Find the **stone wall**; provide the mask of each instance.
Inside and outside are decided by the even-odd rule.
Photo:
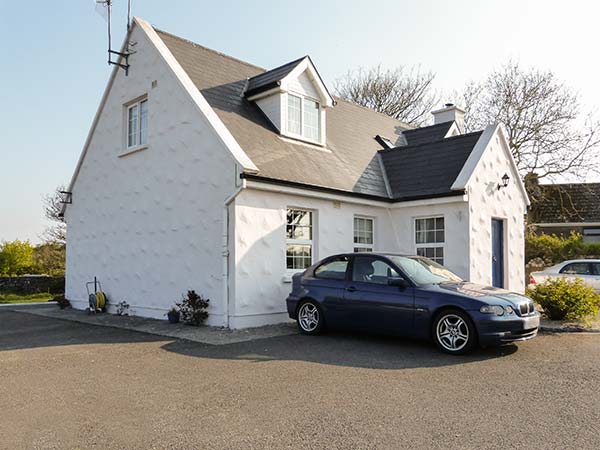
[[[31,276],[22,276],[20,277],[0,277],[0,292],[14,292],[26,294],[45,292],[49,292],[53,294],[59,294],[64,293],[65,281],[64,277]]]

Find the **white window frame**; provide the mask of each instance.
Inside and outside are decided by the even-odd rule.
[[[323,130],[322,115],[323,113],[320,102],[318,99],[295,92],[286,92],[285,112],[286,111],[285,135],[301,140],[320,145],[322,145],[323,139]],[[313,139],[305,135],[304,125],[305,101],[316,102],[318,115],[317,117],[318,131],[318,139]],[[290,123],[289,116],[289,97],[292,96],[300,99],[300,134],[290,131],[289,124]]]
[[[353,253],[374,252],[375,238],[375,218],[366,216],[355,215],[353,219]],[[355,242],[356,234],[356,220],[370,221],[372,226],[371,231],[371,244],[363,243],[359,243]]]
[[[284,231],[286,240],[285,245],[284,258],[284,266],[288,273],[302,272],[306,268],[288,268],[287,263],[287,249],[289,245],[305,245],[310,246],[310,262],[309,266],[313,264],[315,260],[315,243],[316,221],[316,211],[314,210],[303,208],[290,206],[286,208],[285,223]],[[287,219],[289,211],[295,211],[306,212],[310,214],[310,219],[311,239],[292,239],[287,237],[287,228],[288,224]]]
[[[441,248],[443,252],[443,256],[441,258],[437,257],[431,258],[433,260],[443,265],[445,262],[447,253],[446,250],[446,230],[447,222],[444,215],[433,215],[431,216],[426,216],[414,217],[413,224],[413,233],[415,245],[415,254],[419,255],[418,254],[419,249],[424,248]],[[434,240],[436,240],[436,231],[444,231],[444,238],[443,242],[437,242],[417,243],[417,221],[422,220],[426,220],[428,219],[434,219],[434,228],[431,230],[422,230],[425,231],[434,231]],[[444,229],[437,229],[435,224],[435,220],[440,218],[444,219]]]
[[[148,145],[148,135],[149,107],[148,98],[144,96],[126,105],[125,110],[125,119],[124,117],[125,125],[124,127],[125,131],[125,153],[140,150],[146,148]],[[137,114],[136,129],[134,134],[136,137],[135,143],[130,145],[130,112],[133,108],[137,108]],[[142,142],[141,112],[142,104],[146,104],[146,115],[145,142]]]

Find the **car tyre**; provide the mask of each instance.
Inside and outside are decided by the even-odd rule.
[[[455,309],[448,309],[437,314],[433,322],[432,335],[434,341],[437,347],[445,353],[457,355],[470,353],[475,349],[477,342],[477,331],[471,319],[465,312]]]
[[[297,320],[298,329],[301,333],[307,335],[316,335],[321,333],[325,326],[325,320],[321,309],[317,302],[310,300],[303,301],[298,307]]]

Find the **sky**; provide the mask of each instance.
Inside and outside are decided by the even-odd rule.
[[[579,93],[584,107],[600,110],[600,91],[597,80],[600,64],[598,57],[600,1],[511,0],[434,0],[302,1],[303,15],[292,1],[265,1],[133,0],[133,14],[142,17],[158,27],[206,46],[266,68],[272,68],[309,53],[328,86],[352,69],[380,65],[391,68],[401,65],[414,66],[436,73],[436,89],[447,92],[460,89],[467,81],[480,79],[510,58],[525,66],[551,70]],[[27,239],[37,244],[46,224],[43,216],[42,196],[69,182],[110,73],[106,60],[106,24],[94,10],[94,0],[21,1],[0,0],[0,240]],[[118,48],[124,36],[126,20],[126,0],[114,0],[113,41]]]

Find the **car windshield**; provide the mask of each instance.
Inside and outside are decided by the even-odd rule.
[[[462,279],[445,267],[429,259],[421,257],[388,256],[410,279],[418,285],[433,284],[438,284],[446,282],[452,282],[463,281]]]

